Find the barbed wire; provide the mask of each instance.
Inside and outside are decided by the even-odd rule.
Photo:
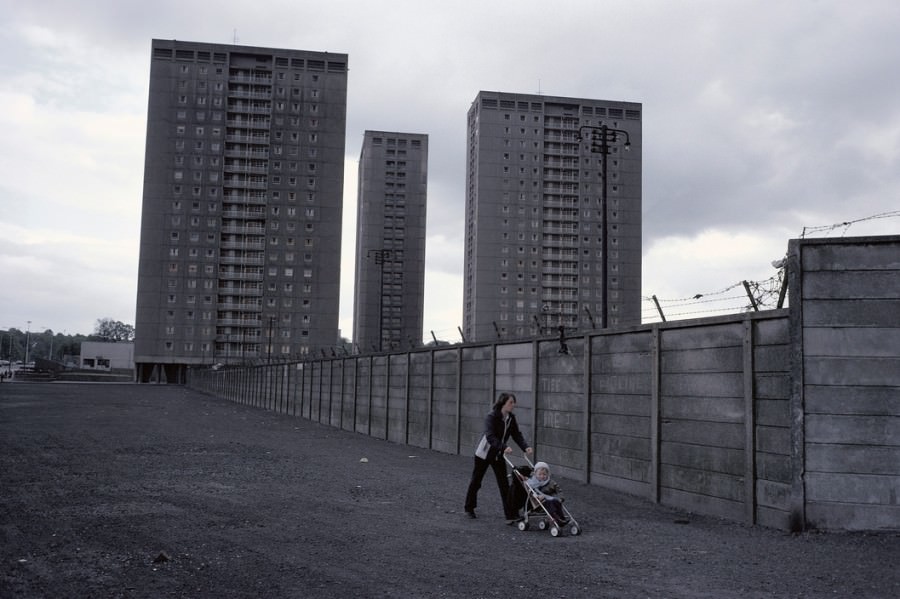
[[[654,302],[650,308],[642,308],[642,322],[652,322],[654,318],[662,320],[661,311],[666,319],[718,312],[741,312],[756,309],[770,309],[776,307],[782,297],[785,273],[786,254],[783,259],[772,262],[779,271],[770,278],[760,281],[741,281],[717,291],[700,293],[688,297],[667,299],[650,296],[642,297],[643,301]],[[830,225],[803,227],[800,237],[802,239],[819,233],[826,236],[834,230],[841,229],[843,237],[849,228],[856,224],[874,220],[900,217],[900,210],[895,210]],[[703,309],[675,312],[669,312],[673,308],[682,308],[720,302],[735,302],[727,307],[717,308],[704,307]],[[719,297],[740,286],[744,286],[748,294]]]
[[[729,288],[746,285],[747,293],[708,298],[706,296],[722,292],[713,292],[709,294],[697,294],[698,300],[687,301],[683,298],[675,301],[643,296],[643,301],[652,303],[650,308],[642,308],[641,316],[644,323],[663,320],[663,316],[667,320],[713,313],[738,313],[756,310],[775,309],[780,295],[782,277],[781,273],[764,281],[741,281]]]
[[[806,238],[807,234],[823,233],[829,233],[836,229],[843,229],[842,236],[852,225],[867,221],[888,218],[893,218],[900,217],[900,211],[889,211],[854,220],[828,225],[809,227],[804,226],[800,236],[801,239]]]
[[[776,274],[764,280],[742,280],[715,291],[698,293],[691,296],[676,298],[659,298],[653,295],[641,297],[642,302],[651,302],[651,306],[641,309],[641,321],[647,323],[661,320],[660,311],[669,319],[717,313],[739,313],[757,309],[777,309],[779,300],[783,300],[786,255],[781,259],[771,263],[777,270]],[[801,239],[818,234],[827,235],[836,229],[842,229],[842,237],[853,225],[869,221],[890,218],[900,218],[900,210],[894,210],[835,224],[818,226],[804,226],[800,235]],[[457,329],[442,328],[433,330],[438,339],[459,339],[460,335]],[[727,295],[730,291],[745,286],[745,293]],[[430,340],[431,330],[426,330],[426,342]],[[681,308],[697,308],[674,312],[670,310]],[[713,304],[727,304],[721,307],[713,307]]]

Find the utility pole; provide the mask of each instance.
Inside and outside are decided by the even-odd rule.
[[[590,150],[594,153],[599,153],[603,156],[601,176],[602,180],[601,195],[601,226],[602,230],[601,297],[602,302],[601,325],[603,329],[608,328],[608,273],[609,269],[608,214],[608,194],[607,165],[610,152],[610,144],[618,143],[620,136],[625,140],[624,147],[627,151],[631,148],[629,132],[604,125],[598,127],[590,126],[581,126],[576,135],[576,141],[580,142],[585,138],[582,131],[589,131],[590,137]]]
[[[30,328],[31,320],[27,321],[26,337],[25,350],[25,354],[24,365],[28,366],[27,365],[29,361],[30,336]]]
[[[384,276],[385,264],[391,257],[391,250],[385,249],[378,249],[376,250],[370,250],[366,253],[368,257],[373,257],[375,264],[380,266],[379,285],[378,314],[378,342],[377,351],[383,351],[383,315],[384,293]]]

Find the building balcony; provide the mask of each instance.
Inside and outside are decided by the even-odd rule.
[[[271,100],[272,96],[271,90],[255,90],[251,91],[247,90],[240,90],[228,89],[228,98],[254,99],[267,100]]]
[[[224,280],[249,281],[254,281],[258,282],[263,280],[263,274],[260,272],[239,272],[226,270],[219,272],[219,279]]]
[[[542,301],[563,301],[568,302],[575,301],[579,298],[576,292],[563,293],[557,292],[550,292],[544,291],[541,296]]]
[[[227,148],[225,151],[225,156],[231,158],[241,158],[264,159],[269,159],[269,150],[260,148],[249,149],[242,147],[240,149],[232,148]]]
[[[544,226],[576,226],[569,223],[579,223],[579,214],[577,209],[558,209],[550,208],[545,206],[542,212],[542,217]]]
[[[264,239],[259,241],[223,241],[219,244],[221,249],[241,250],[255,250],[262,251],[265,247]]]
[[[549,157],[546,155],[567,156],[575,157],[579,156],[578,146],[574,144],[568,145],[564,145],[551,143],[547,143],[544,147],[545,160]]]
[[[264,265],[264,257],[260,256],[259,257],[241,256],[222,256],[218,259],[220,264],[243,266],[260,266]]]
[[[263,291],[261,287],[255,288],[249,287],[222,286],[218,288],[218,293],[220,297],[225,298],[229,296],[250,297],[262,297]]]
[[[223,333],[221,334],[217,334],[215,338],[216,342],[223,343],[247,343],[256,344],[260,342],[262,338],[260,334],[234,333]]]
[[[273,81],[271,75],[259,74],[253,74],[245,72],[239,72],[235,73],[229,74],[228,81],[231,83],[243,83],[248,84],[271,85]]]
[[[267,189],[268,185],[267,181],[255,181],[247,179],[227,178],[223,182],[223,186],[227,187],[243,189]]]
[[[561,194],[568,194],[573,195],[578,192],[578,184],[574,182],[546,181],[543,186],[543,193],[554,194],[560,195]]]
[[[580,167],[577,159],[573,157],[571,158],[562,158],[554,156],[544,156],[543,166],[547,167],[577,169]]]
[[[255,103],[233,102],[228,105],[228,113],[257,114],[267,115],[271,113],[271,103]]]
[[[270,127],[271,123],[269,119],[227,119],[226,124],[228,127],[240,129],[248,129],[252,128],[259,129],[267,129]]]
[[[261,209],[255,209],[237,210],[232,209],[221,212],[224,219],[259,219],[261,220],[265,218],[265,212]]]
[[[578,204],[577,199],[571,199],[549,198],[545,197],[543,201],[543,206],[551,208],[577,208]]]
[[[546,239],[542,240],[541,245],[547,248],[576,249],[580,247],[576,236],[568,239],[555,239],[557,240]]]
[[[264,205],[267,203],[267,198],[265,193],[242,192],[235,190],[225,190],[223,203],[234,203],[243,204]]]
[[[567,226],[556,226],[544,225],[542,228],[542,232],[545,234],[550,234],[573,235],[577,234],[577,226],[573,225]]]
[[[225,138],[227,142],[255,144],[269,146],[269,136],[265,134],[248,135],[237,133],[228,133]]]
[[[568,170],[544,169],[543,175],[544,181],[578,181],[578,176],[577,171]]]
[[[576,250],[564,251],[549,251],[545,250],[542,254],[542,259],[546,261],[551,260],[571,262],[577,262],[578,258],[578,253]]]
[[[222,301],[217,304],[217,309],[221,311],[260,313],[261,311],[261,306],[257,303],[238,302],[230,301]]]
[[[265,166],[252,166],[232,163],[224,165],[224,171],[227,173],[259,174],[265,175],[268,174],[268,168]]]
[[[229,326],[253,328],[259,328],[262,323],[262,319],[244,318],[220,318],[216,320],[217,326]]]
[[[265,229],[262,225],[257,226],[245,225],[224,225],[221,230],[224,233],[248,235],[254,235],[258,236],[265,235]]]
[[[556,266],[552,267],[546,266],[541,268],[541,273],[552,274],[564,274],[573,275],[578,274],[579,270],[578,270],[577,266]]]
[[[241,350],[240,348],[236,349],[230,347],[227,349],[223,349],[217,348],[215,355],[219,358],[226,360],[230,359],[243,360],[255,359],[260,357],[260,351],[257,349],[253,349]]]

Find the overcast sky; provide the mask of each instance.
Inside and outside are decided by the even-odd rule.
[[[805,228],[853,223],[815,236],[900,234],[900,3],[895,0],[724,0],[438,1],[306,0],[260,1],[0,0],[4,23],[0,37],[0,327],[89,334],[100,317],[134,323],[147,100],[151,39],[159,38],[348,53],[349,62],[341,314],[340,326],[345,337],[352,332],[352,291],[357,161],[365,129],[426,133],[430,136],[425,332],[455,342],[461,325],[466,112],[480,89],[643,103],[643,294],[669,302],[702,293],[708,297],[745,279],[763,281],[777,273],[771,264]],[[642,307],[652,321],[652,303]],[[713,305],[680,307],[687,312]]]

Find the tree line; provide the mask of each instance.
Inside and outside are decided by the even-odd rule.
[[[36,358],[50,359],[64,363],[80,355],[81,343],[87,341],[114,342],[128,342],[134,340],[134,326],[109,318],[97,319],[93,334],[70,334],[55,332],[51,329],[40,331],[25,331],[12,327],[7,330],[0,330],[0,360],[7,360],[11,362],[22,361],[32,361]]]

